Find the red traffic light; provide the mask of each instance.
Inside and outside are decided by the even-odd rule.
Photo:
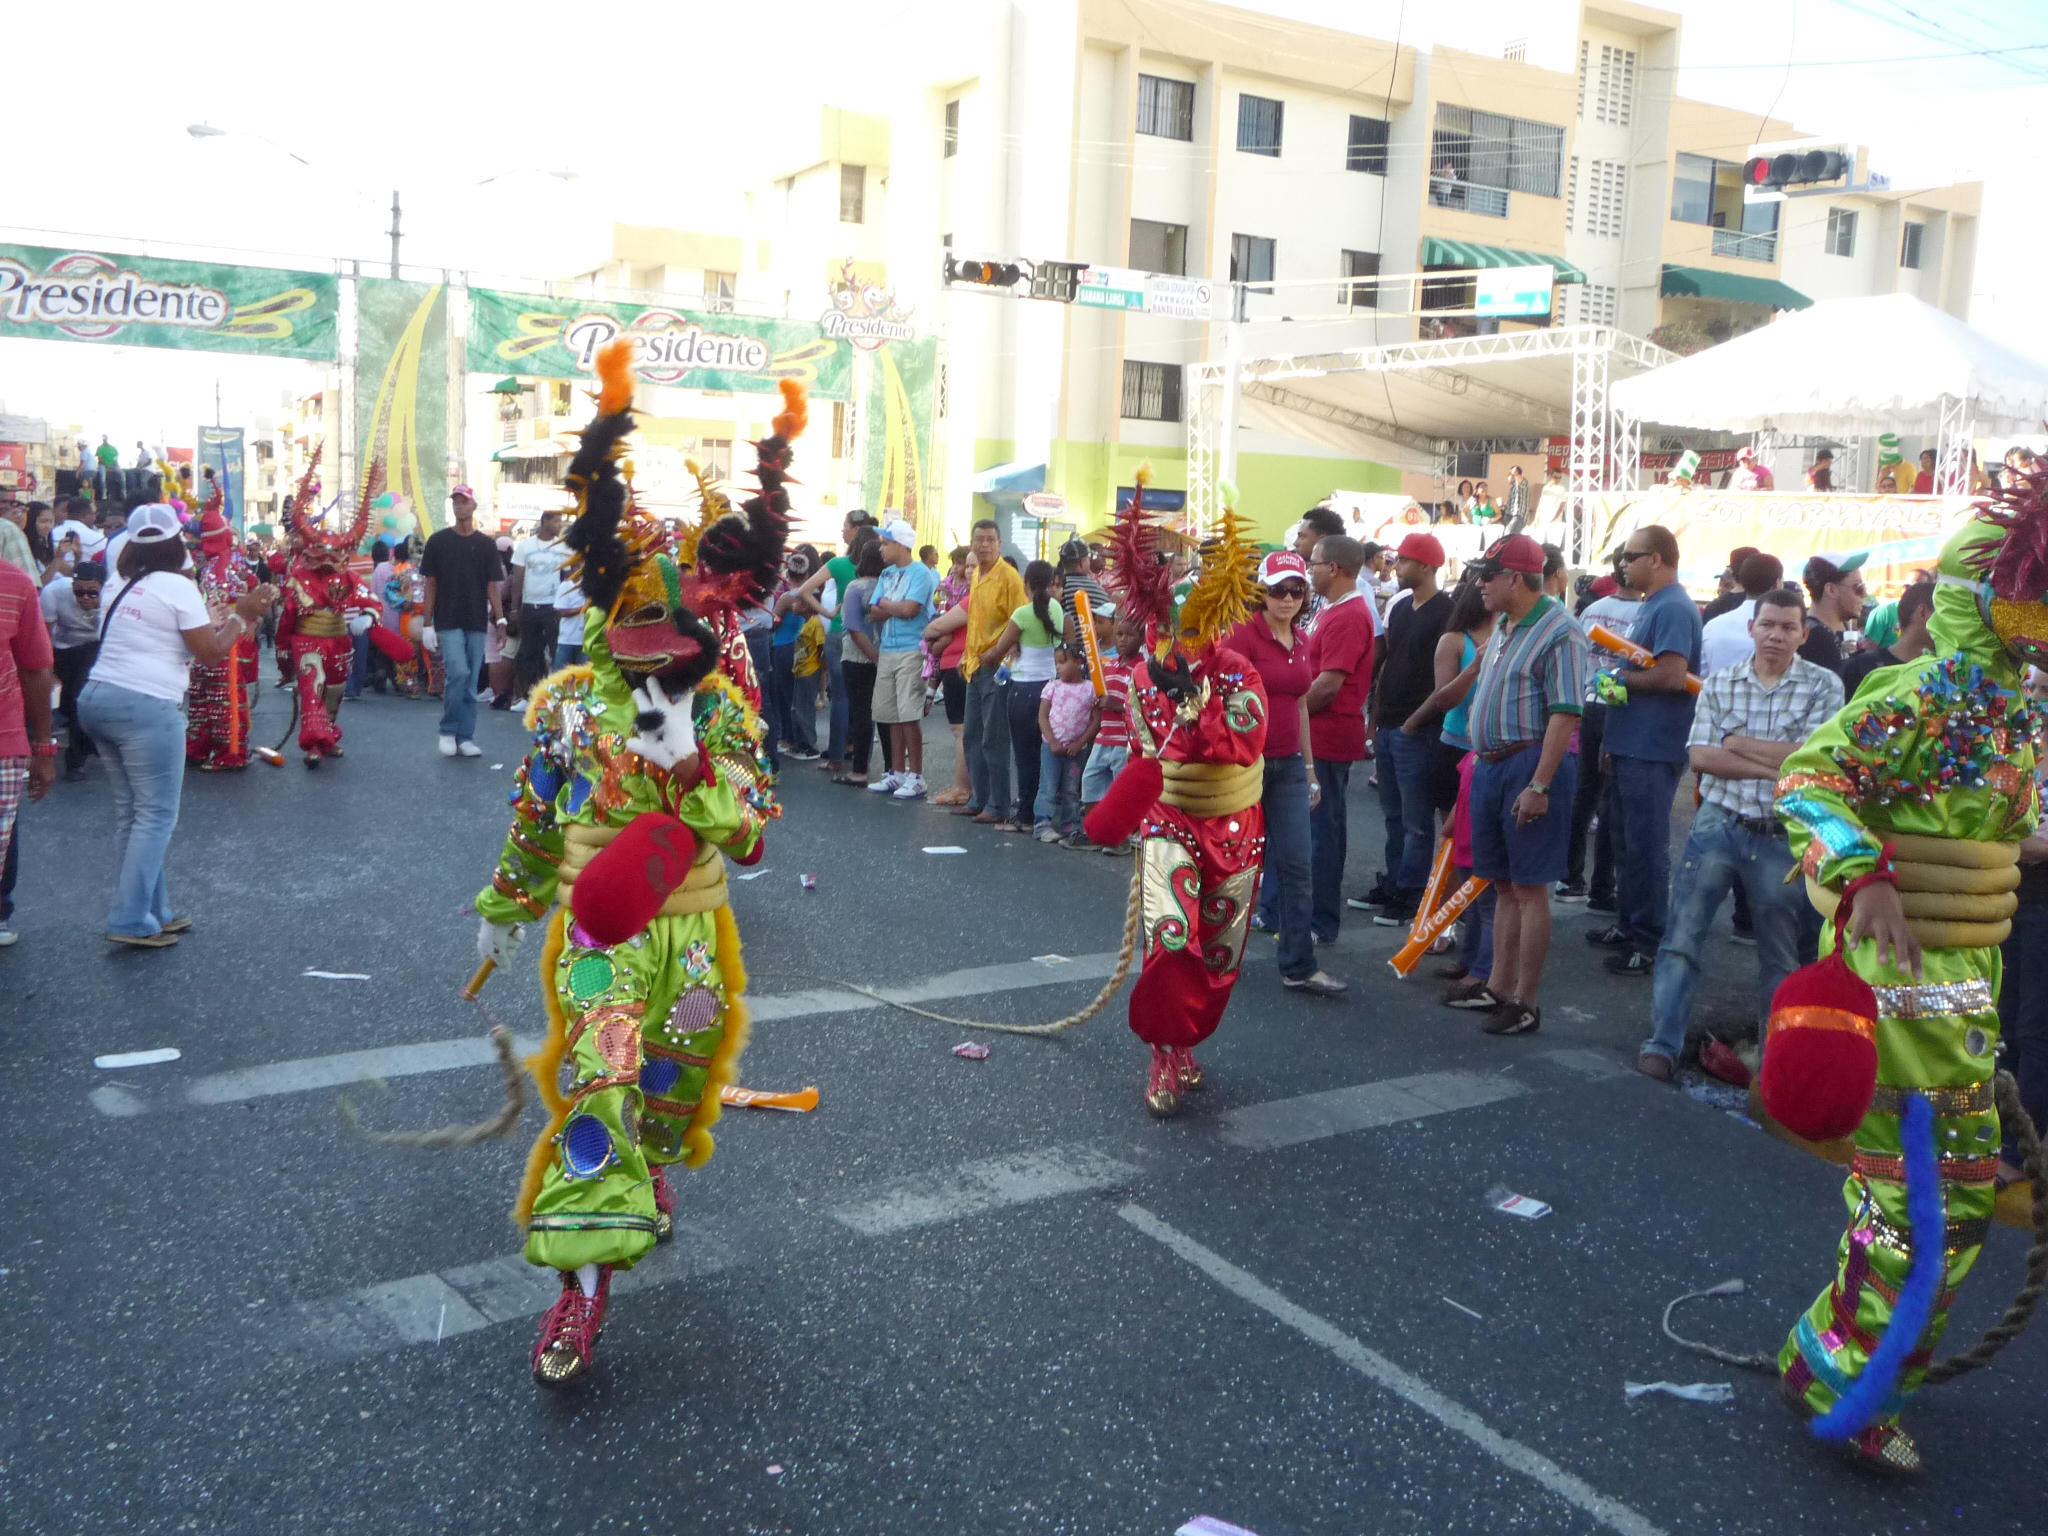
[[[1771,178],[1771,163],[1768,158],[1759,156],[1748,159],[1744,167],[1744,180],[1749,186],[1769,186]]]
[[[1024,274],[1018,264],[976,260],[955,260],[948,258],[944,274],[946,282],[958,282],[999,287],[1010,287],[1019,282]]]

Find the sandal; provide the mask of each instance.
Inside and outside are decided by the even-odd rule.
[[[830,781],[836,784],[857,787],[864,787],[870,782],[866,776],[855,776],[847,774],[834,774]]]

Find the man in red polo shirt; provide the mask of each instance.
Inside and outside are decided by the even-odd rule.
[[[1311,929],[1316,943],[1331,943],[1337,937],[1343,905],[1341,890],[1348,840],[1348,781],[1352,765],[1365,757],[1365,708],[1372,678],[1375,624],[1370,604],[1358,588],[1358,576],[1365,563],[1364,546],[1345,535],[1329,535],[1316,541],[1309,562],[1310,581],[1321,603],[1310,638],[1309,662],[1315,678],[1304,700],[1309,716],[1311,753],[1321,794],[1311,813]]]

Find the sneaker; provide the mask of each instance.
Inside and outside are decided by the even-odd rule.
[[[1608,956],[1604,963],[1605,970],[1613,975],[1643,977],[1652,975],[1655,967],[1655,956],[1631,949],[1624,953]]]
[[[1348,984],[1319,970],[1306,977],[1298,978],[1282,977],[1282,985],[1289,989],[1320,997],[1334,997],[1342,995],[1348,990]]]
[[[815,751],[798,748],[785,749],[784,755],[793,760],[804,762],[817,761],[822,755]]]
[[[1487,981],[1471,977],[1453,988],[1442,1000],[1444,1006],[1464,1011],[1492,1011],[1502,1006],[1503,1000],[1491,991]]]
[[[1753,930],[1747,929],[1734,929],[1731,934],[1732,942],[1747,947],[1756,947],[1756,938]]]
[[[1059,839],[1060,846],[1066,849],[1081,851],[1095,851],[1096,847],[1082,832],[1073,832]]]
[[[1588,896],[1587,905],[1589,912],[1613,915],[1618,913],[1618,902],[1613,894],[1602,895],[1597,893],[1593,893]]]
[[[489,705],[497,701],[494,688],[487,686],[476,692],[475,701],[480,704]]]
[[[1569,902],[1580,902],[1588,899],[1588,888],[1584,880],[1568,880],[1555,885],[1553,895],[1559,900]]]
[[[893,772],[889,772],[869,783],[868,788],[870,792],[893,794],[904,782],[905,775]]]
[[[457,743],[456,751],[459,756],[466,758],[476,758],[482,755],[481,750],[473,740],[462,740]]]
[[[443,733],[438,738],[437,747],[439,754],[445,757],[454,757],[457,753],[457,745],[456,738],[451,734]]]
[[[1410,902],[1404,899],[1387,905],[1373,914],[1372,921],[1374,926],[1405,928],[1412,928],[1416,917],[1419,903]]]
[[[1036,841],[1049,844],[1058,843],[1061,839],[1057,830],[1051,823],[1040,823],[1033,828],[1033,835]]]
[[[1347,905],[1354,910],[1369,911],[1385,905],[1399,894],[1391,887],[1383,873],[1364,895],[1347,898]]]
[[[1594,947],[1626,951],[1632,948],[1632,943],[1628,934],[1618,926],[1611,925],[1605,928],[1586,933],[1584,937],[1586,943]]]
[[[671,1240],[674,1234],[674,1224],[673,1215],[676,1204],[674,1192],[666,1179],[664,1168],[657,1164],[650,1168],[650,1181],[656,1209],[656,1225],[655,1234],[657,1243],[665,1243]]]
[[[1119,843],[1103,846],[1101,850],[1105,856],[1116,857],[1129,857],[1134,854],[1137,840],[1133,836]]]
[[[1540,1028],[1540,1009],[1532,1005],[1516,1002],[1506,1002],[1480,1027],[1482,1031],[1494,1035],[1518,1035],[1537,1032]]]
[[[921,775],[912,773],[903,775],[901,781],[893,793],[893,797],[907,801],[923,799],[927,792],[926,782]]]
[[[0,919],[0,948],[10,947],[18,941],[19,935],[8,920]]]
[[[1672,1059],[1658,1052],[1646,1049],[1639,1052],[1634,1064],[1639,1073],[1660,1082],[1671,1082],[1675,1076],[1676,1066]]]
[[[1277,933],[1277,926],[1268,922],[1255,912],[1248,922],[1248,927],[1250,931],[1258,933],[1273,934]]]
[[[1154,1046],[1144,1097],[1147,1109],[1156,1118],[1168,1118],[1177,1113],[1180,1107],[1180,1077],[1175,1053],[1166,1047]]]
[[[562,1271],[562,1294],[542,1318],[539,1338],[532,1357],[532,1373],[537,1384],[555,1389],[577,1383],[589,1372],[596,1345],[601,1337],[612,1266],[599,1267],[598,1291],[594,1297],[585,1297],[574,1270]]]

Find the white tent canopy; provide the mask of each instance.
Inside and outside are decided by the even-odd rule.
[[[1709,430],[1848,438],[1894,433],[1917,436],[2037,434],[2048,415],[2048,366],[2021,356],[1963,322],[1907,293],[1824,301],[1680,361],[1611,385],[1613,408],[1637,422]]]

